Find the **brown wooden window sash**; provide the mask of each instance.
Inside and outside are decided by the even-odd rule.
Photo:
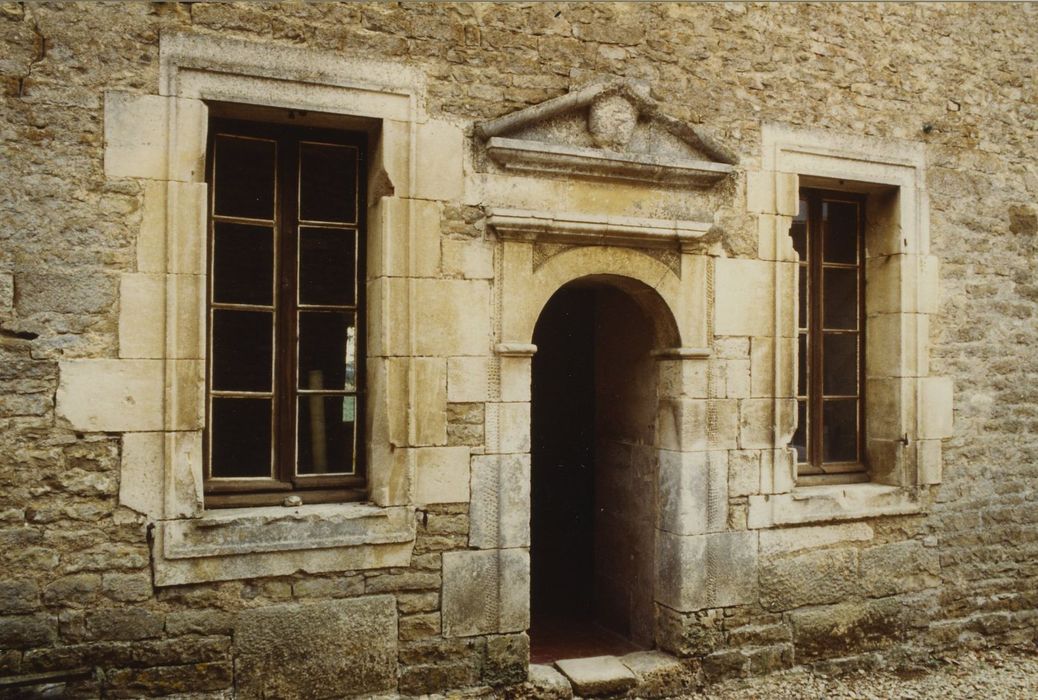
[[[293,492],[309,503],[362,498],[365,472],[362,427],[364,423],[364,196],[366,136],[360,133],[215,118],[210,121],[207,166],[209,188],[207,316],[207,415],[204,447],[206,505],[213,507],[278,503]]]
[[[791,444],[797,451],[798,483],[811,484],[856,482],[868,480],[865,456],[865,276],[864,195],[804,188],[800,195],[800,209],[791,230],[800,258],[800,297],[798,331],[799,364],[797,393],[798,407],[798,427]]]

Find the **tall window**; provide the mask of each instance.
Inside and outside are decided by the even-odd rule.
[[[360,434],[363,385],[363,162],[365,146],[364,134],[215,119],[210,122],[208,151],[209,233],[206,501],[209,507],[281,502],[287,495],[299,495],[305,503],[359,497],[363,471]]]
[[[798,213],[791,227],[794,245],[800,256],[799,277],[799,316],[798,427],[793,439],[798,459],[798,476],[801,483],[829,483],[867,480],[864,452],[864,247],[863,224],[864,198],[855,194],[802,189]]]

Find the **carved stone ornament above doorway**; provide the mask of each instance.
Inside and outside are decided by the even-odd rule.
[[[664,114],[658,102],[652,98],[646,85],[630,80],[617,80],[588,85],[558,97],[477,125],[475,133],[485,140],[488,157],[505,170],[538,174],[633,182],[671,187],[708,187],[734,172],[737,161],[735,154],[694,126]]]

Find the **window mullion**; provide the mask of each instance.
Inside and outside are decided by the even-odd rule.
[[[280,237],[278,278],[279,288],[277,375],[278,391],[278,415],[277,424],[278,446],[278,459],[277,472],[279,480],[288,483],[293,481],[295,458],[295,420],[296,306],[296,204],[297,150],[294,138],[282,137],[279,142],[279,187],[277,204],[278,228]]]

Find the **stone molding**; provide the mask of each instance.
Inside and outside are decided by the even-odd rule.
[[[568,243],[578,245],[611,245],[637,247],[685,247],[708,234],[714,228],[712,223],[696,221],[593,215],[576,212],[554,212],[504,208],[491,208],[488,213],[487,224],[501,239],[534,242]]]
[[[489,156],[507,170],[550,175],[590,177],[674,186],[708,187],[736,171],[734,167],[724,163],[623,153],[593,148],[585,148],[499,137],[493,137],[488,140],[486,148]]]
[[[785,270],[797,262],[788,235],[801,184],[868,193],[866,283],[866,401],[873,409],[867,414],[866,449],[873,483],[811,487],[796,486],[785,460],[773,460],[774,472],[760,495],[750,495],[748,518],[751,528],[922,512],[928,503],[925,488],[941,481],[941,440],[952,435],[952,387],[949,378],[929,376],[929,316],[937,311],[938,260],[929,254],[929,213],[926,186],[926,161],[924,145],[766,123],[762,130],[763,158],[760,172],[747,172],[747,211],[758,216],[760,265],[773,267],[763,280],[773,285],[775,329],[795,315],[796,294]],[[779,405],[793,397],[795,361],[781,362],[782,357],[795,358],[795,347],[789,333],[775,332],[772,341],[776,448],[785,448],[790,434]]]

